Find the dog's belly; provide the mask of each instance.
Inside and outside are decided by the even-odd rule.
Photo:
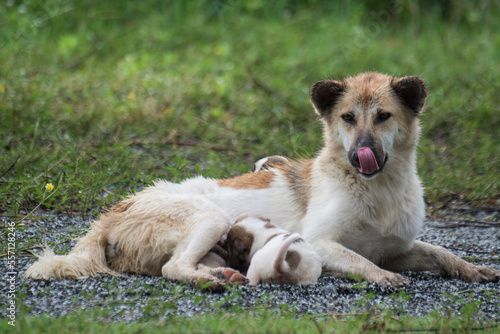
[[[269,218],[275,224],[292,232],[296,231],[300,231],[300,212],[293,206],[292,201],[286,191],[281,191],[277,190],[273,187],[264,189],[242,189],[221,188],[216,196],[210,199],[225,212],[234,219],[246,215],[254,215]]]

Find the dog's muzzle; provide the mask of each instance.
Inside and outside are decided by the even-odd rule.
[[[349,156],[349,160],[351,164],[356,170],[359,174],[365,178],[371,178],[381,172],[388,158],[388,156],[379,151],[375,149],[373,150],[368,147],[362,147],[357,149],[353,149]]]

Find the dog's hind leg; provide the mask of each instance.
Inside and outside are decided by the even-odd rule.
[[[201,198],[193,198],[189,201],[189,205],[194,208],[186,219],[190,219],[188,230],[177,245],[169,261],[163,265],[161,272],[164,278],[197,284],[203,282],[208,283],[212,283],[216,286],[226,283],[224,272],[225,268],[210,268],[198,262],[205,256],[227,231],[233,222],[231,218],[217,206]]]
[[[484,281],[482,282],[497,281],[500,279],[500,271],[494,269],[486,266],[478,266],[467,262],[461,259],[442,247],[433,245],[419,241],[415,241],[412,248],[406,253],[387,261],[383,267],[394,271],[412,270],[419,271],[434,271],[446,275],[459,278],[467,282],[471,282]]]

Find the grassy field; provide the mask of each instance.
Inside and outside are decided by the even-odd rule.
[[[471,319],[471,313],[461,317],[432,315],[420,318],[410,318],[406,317],[396,318],[386,314],[380,315],[369,314],[304,316],[298,317],[293,314],[277,314],[273,312],[257,310],[249,312],[240,312],[235,315],[224,312],[206,315],[201,315],[194,318],[173,317],[159,321],[150,321],[143,323],[129,324],[107,322],[99,320],[100,314],[96,312],[87,312],[83,314],[74,314],[65,318],[52,319],[47,317],[27,318],[22,319],[17,329],[17,333],[54,333],[63,334],[86,333],[171,333],[175,334],[186,333],[223,333],[227,334],[236,333],[305,333],[409,333],[413,332],[436,333],[450,333],[454,332],[465,333],[471,332],[478,333],[493,333],[498,330],[498,326],[486,323],[482,324]],[[4,324],[0,324],[0,329],[10,329]]]
[[[397,1],[383,5],[370,1],[332,4],[323,1],[295,2],[278,0],[271,6],[265,1],[163,1],[119,2],[49,0],[45,1],[9,1],[0,3],[0,117],[0,213],[5,216],[21,216],[35,209],[92,217],[124,196],[142,188],[158,178],[178,180],[197,174],[213,177],[226,177],[249,171],[254,161],[266,155],[281,154],[294,158],[312,156],[321,147],[320,125],[308,100],[309,87],[316,81],[330,77],[339,78],[365,71],[376,71],[397,75],[421,75],[428,84],[430,95],[422,120],[423,131],[419,153],[419,172],[426,187],[426,198],[431,208],[499,208],[500,124],[500,73],[498,69],[500,34],[498,2],[486,1],[477,6],[472,0],[451,7],[445,0],[434,3],[422,0],[419,6],[409,1]],[[50,328],[52,320],[38,318],[22,320],[32,328]],[[294,320],[292,315],[286,318],[294,327],[303,321],[315,331],[322,332],[311,319]],[[117,332],[150,331],[147,324],[113,329]],[[69,318],[58,320],[71,328],[81,325]],[[95,333],[115,325],[95,323]],[[449,328],[437,322],[420,328]],[[232,332],[234,327],[230,324],[216,331]],[[425,323],[425,319],[411,319],[410,323]]]

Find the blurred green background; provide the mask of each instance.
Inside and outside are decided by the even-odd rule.
[[[377,71],[393,75],[420,75],[429,86],[430,96],[422,119],[423,127],[418,167],[426,189],[426,197],[431,208],[499,208],[500,124],[499,70],[500,48],[499,1],[351,1],[208,1],[90,1],[74,0],[22,1],[6,0],[0,6],[0,211],[17,214],[37,207],[57,212],[96,214],[128,193],[141,189],[157,178],[177,180],[197,174],[213,177],[227,177],[249,171],[254,161],[266,155],[281,154],[294,158],[314,156],[321,145],[321,127],[308,100],[308,90],[314,82],[328,77],[339,78],[365,71]],[[45,188],[49,182],[55,187],[51,192]]]

